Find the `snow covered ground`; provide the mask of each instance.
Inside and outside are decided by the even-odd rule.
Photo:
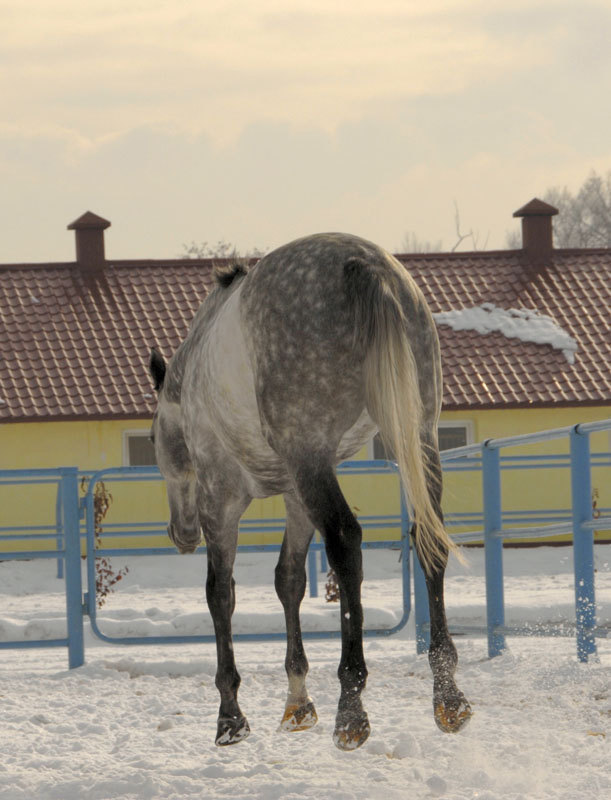
[[[336,639],[305,642],[310,663],[309,687],[321,721],[312,731],[285,735],[277,731],[285,699],[284,647],[281,642],[237,643],[234,649],[242,679],[240,702],[253,730],[249,739],[228,749],[214,746],[217,706],[214,645],[128,646],[103,644],[86,632],[86,666],[68,671],[66,650],[3,650],[0,660],[0,799],[5,800],[97,800],[155,798],[252,798],[256,800],[441,798],[491,800],[568,800],[611,797],[611,639],[598,639],[599,662],[578,664],[573,638],[510,638],[505,656],[489,661],[484,637],[455,637],[459,655],[458,683],[473,705],[474,717],[458,735],[443,735],[434,724],[431,705],[432,683],[426,657],[415,655],[413,620],[396,636],[365,640],[369,677],[364,699],[372,727],[371,737],[360,750],[347,754],[334,748],[331,738],[339,689],[336,675],[340,644]],[[203,596],[204,560],[201,556],[130,558],[129,574],[99,614],[101,629],[114,636],[207,632],[210,624]],[[569,547],[505,551],[507,624],[571,622],[573,615],[572,553]],[[65,633],[63,583],[54,578],[54,562],[0,562],[0,639],[54,638]],[[274,556],[249,554],[238,556],[235,631],[283,630],[283,618],[272,588]],[[368,626],[390,626],[400,618],[400,571],[396,553],[365,552],[364,606]],[[451,624],[484,624],[483,552],[470,549],[467,568],[452,561],[447,580],[447,609]],[[611,626],[611,546],[596,547],[598,624]],[[337,627],[338,607],[306,596],[303,613],[304,630]]]

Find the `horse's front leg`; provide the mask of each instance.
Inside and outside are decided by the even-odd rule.
[[[214,626],[217,652],[217,670],[215,682],[221,698],[219,711],[217,733],[215,741],[217,745],[226,745],[236,743],[250,734],[249,725],[238,704],[237,696],[241,679],[236,667],[232,642],[231,619],[235,605],[235,582],[232,574],[233,558],[214,544],[208,543],[208,568],[206,586],[206,595]]]
[[[249,735],[250,729],[247,721],[239,706],[237,697],[241,679],[236,667],[233,648],[231,620],[235,606],[235,582],[233,576],[233,568],[237,547],[239,517],[249,502],[244,498],[241,502],[221,508],[211,509],[212,502],[202,502],[200,492],[199,513],[207,548],[207,565],[206,596],[214,626],[217,655],[217,670],[215,682],[220,695],[220,703],[217,732],[215,741],[217,745],[227,745],[237,743]]]
[[[313,702],[307,691],[306,684],[308,664],[303,645],[299,615],[299,609],[305,593],[306,585],[305,560],[314,529],[301,504],[294,495],[286,493],[284,497],[287,511],[287,525],[279,559],[275,572],[275,587],[284,609],[287,634],[287,647],[285,664],[288,680],[288,693],[284,712],[280,725],[280,730],[289,732],[309,729],[315,725],[318,718]]]

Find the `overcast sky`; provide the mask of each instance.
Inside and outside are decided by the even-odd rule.
[[[462,232],[476,231],[479,249],[504,247],[506,231],[519,227],[511,213],[552,186],[579,187],[592,169],[605,174],[611,167],[611,2],[599,0],[163,0],[0,0],[0,263],[74,259],[74,240],[66,226],[88,209],[112,221],[105,245],[108,258],[177,257],[184,243],[227,240],[242,248],[271,248],[303,234],[326,230],[352,231],[397,252],[409,230],[424,240],[441,240],[448,250],[456,243],[455,202],[460,212]]]

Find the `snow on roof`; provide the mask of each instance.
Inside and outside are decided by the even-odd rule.
[[[474,330],[481,334],[499,331],[508,338],[515,338],[540,344],[550,344],[553,348],[561,350],[569,363],[574,363],[574,356],[578,346],[576,340],[555,322],[552,317],[539,313],[536,309],[518,308],[502,309],[491,303],[484,303],[479,306],[435,313],[434,317],[437,324],[448,325],[455,330]]]

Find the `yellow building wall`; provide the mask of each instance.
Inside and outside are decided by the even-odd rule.
[[[461,412],[449,412],[442,414],[442,421],[472,421],[473,427],[473,442],[480,442],[492,438],[502,438],[611,418],[611,407],[560,408],[485,410],[466,415]],[[571,502],[570,474],[568,469],[547,468],[534,470],[503,470],[501,485],[503,509],[508,511],[530,509],[569,509]],[[467,512],[482,509],[481,472],[471,473],[446,472],[444,478],[443,512]],[[501,449],[502,456],[568,453],[570,448],[568,436],[534,444]],[[611,472],[608,467],[592,469],[592,489],[597,492],[598,507],[611,507]],[[590,438],[591,452],[611,452],[611,432],[593,433]],[[597,533],[597,539],[611,538],[611,531]],[[566,536],[557,539],[570,539]]]
[[[125,420],[5,424],[0,427],[0,469],[19,469],[74,466],[89,473],[124,464],[123,443],[125,431],[149,430],[151,422]],[[475,442],[598,420],[611,416],[610,407],[473,411],[473,413],[445,412],[441,421],[470,423]],[[567,469],[505,472],[502,483],[503,503],[505,509],[566,508],[570,507],[570,482]],[[105,484],[113,499],[104,524],[141,521],[167,524],[168,510],[163,482],[121,483],[105,477]],[[54,525],[56,485],[28,485],[22,486],[0,485],[0,527]],[[400,514],[398,482],[394,476],[346,476],[341,482],[349,504],[362,521],[369,515]],[[447,473],[444,480],[444,513],[482,511],[481,473]],[[244,520],[283,518],[285,513],[283,500],[279,496],[262,500],[253,500]],[[568,452],[568,438],[503,451],[503,455]],[[608,467],[605,474],[602,469],[593,470],[592,483],[598,494],[597,502],[600,507],[611,507],[611,484]],[[241,538],[242,543],[261,544],[281,541],[279,534],[253,533]],[[591,436],[592,451],[611,451],[610,433],[604,432]],[[396,530],[380,529],[364,531],[367,539],[395,538]],[[168,541],[165,535],[146,539],[146,545],[166,546]],[[24,543],[5,540],[1,548],[24,549]],[[118,546],[118,540],[105,536],[104,545]],[[122,541],[127,546],[145,542],[143,538]],[[34,543],[26,549],[47,548],[45,543]],[[598,533],[598,538],[609,538],[611,531]],[[368,458],[367,447],[357,457]]]
[[[113,467],[125,465],[123,449],[124,433],[150,430],[150,421],[126,420],[122,421],[105,421],[22,423],[0,426],[0,469],[56,468],[63,466],[77,466],[79,470],[90,474]],[[166,526],[169,514],[165,488],[163,481],[121,482],[110,476],[102,476],[105,487],[113,498],[103,525],[124,522],[158,522]],[[0,528],[11,526],[54,526],[57,485],[0,485]],[[244,519],[283,518],[286,514],[281,495],[263,500],[254,499],[245,515]],[[135,546],[145,540],[135,538],[118,540],[107,536],[103,541],[104,546]],[[282,540],[278,535],[263,534],[257,535],[248,535],[248,543],[259,544]],[[146,546],[167,546],[169,542],[167,535],[146,538]],[[5,539],[2,546],[24,550],[23,542],[10,543]],[[49,544],[33,542],[28,543],[27,549],[45,549]]]

